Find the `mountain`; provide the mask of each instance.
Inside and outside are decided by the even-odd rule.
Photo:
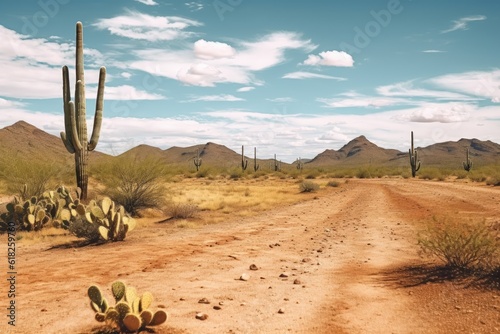
[[[74,160],[74,156],[67,151],[60,137],[49,134],[26,122],[22,121],[18,121],[12,125],[0,129],[0,161],[4,161],[9,159],[16,158],[27,160],[52,162],[56,164],[72,164]],[[95,160],[106,155],[99,152],[92,152],[92,159]]]
[[[306,166],[314,167],[325,166],[331,166],[354,167],[362,165],[374,164],[375,165],[396,165],[397,163],[398,155],[404,154],[398,150],[381,148],[368,140],[365,136],[359,136],[349,142],[337,151],[332,149],[328,149],[318,155],[310,161],[306,163]]]
[[[49,134],[24,121],[19,121],[0,130],[0,162],[7,162],[15,158],[28,159],[34,161],[46,161],[64,165],[73,165],[73,155],[67,152],[60,138]],[[365,136],[359,136],[346,144],[339,150],[328,149],[310,160],[302,159],[306,167],[323,167],[327,166],[355,168],[361,166],[373,165],[382,166],[408,166],[408,152],[382,148],[371,142]],[[236,152],[223,145],[209,142],[208,143],[187,147],[172,147],[165,150],[144,144],[135,147],[118,156],[133,159],[155,158],[171,165],[185,166],[194,169],[193,160],[198,151],[203,162],[202,167],[241,167],[241,152]],[[423,168],[427,166],[455,168],[462,168],[462,163],[465,159],[466,148],[469,148],[470,158],[473,162],[474,168],[484,165],[500,165],[500,145],[490,141],[483,141],[476,139],[461,139],[456,142],[444,142],[417,148]],[[90,164],[98,163],[115,157],[95,151],[90,153]],[[245,158],[248,162],[248,169],[253,171],[253,148],[245,148]],[[258,159],[258,163],[264,171],[272,168],[272,159]],[[290,165],[283,163],[283,167]]]
[[[482,165],[500,164],[500,145],[490,141],[483,141],[476,139],[463,139],[463,138],[456,142],[451,142],[451,141],[435,144],[422,148],[417,148],[420,161],[427,166],[437,166],[458,167],[462,166],[462,162],[466,160],[466,149],[469,148],[469,158],[472,160],[474,167],[478,167]]]

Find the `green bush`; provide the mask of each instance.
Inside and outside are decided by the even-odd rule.
[[[163,183],[166,171],[164,165],[161,161],[154,159],[133,160],[117,159],[108,164],[100,166],[99,171],[96,177],[104,186],[102,193],[109,197],[119,205],[123,206],[127,212],[134,216],[140,216],[139,211],[146,208],[161,209],[165,205],[164,194],[165,190]]]
[[[318,190],[319,189],[319,185],[311,181],[309,181],[305,180],[307,181],[302,181],[299,185],[299,189],[301,193],[306,192],[314,192]]]
[[[327,186],[332,187],[339,187],[340,185],[341,184],[337,181],[332,181],[334,180],[330,181],[327,184]]]
[[[488,269],[496,265],[495,262],[500,255],[500,242],[498,239],[498,231],[488,226],[484,222],[476,223],[451,223],[447,221],[440,222],[435,221],[427,229],[419,235],[418,242],[424,254],[434,256],[443,261],[446,266],[453,269],[466,270]]]

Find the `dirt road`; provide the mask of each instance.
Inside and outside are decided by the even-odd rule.
[[[111,299],[110,283],[118,279],[136,287],[139,292],[151,291],[156,299],[153,305],[164,307],[170,318],[156,333],[500,333],[500,294],[498,289],[465,288],[460,283],[449,281],[420,284],[418,275],[408,274],[410,266],[426,262],[419,257],[415,234],[422,223],[434,215],[454,217],[481,217],[491,220],[500,218],[500,189],[471,184],[392,179],[376,180],[350,180],[339,187],[322,190],[315,198],[298,204],[282,207],[248,218],[234,220],[229,217],[224,223],[198,228],[179,229],[165,223],[135,230],[125,242],[76,248],[48,248],[43,244],[18,248],[17,317],[16,327],[7,326],[5,318],[0,325],[0,333],[90,333],[97,326],[85,292],[90,284],[98,284]],[[194,317],[200,312],[207,314],[207,320],[198,320]],[[204,297],[210,304],[198,303]],[[248,280],[239,279],[244,274],[248,274]],[[253,263],[259,270],[248,269]],[[7,253],[3,242],[1,252]],[[8,288],[3,282],[2,291]]]

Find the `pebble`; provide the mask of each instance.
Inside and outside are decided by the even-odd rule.
[[[216,305],[212,307],[214,308],[213,309],[217,310],[221,310],[223,308],[221,306],[217,305]]]
[[[249,268],[250,270],[254,270],[254,271],[259,269],[255,264],[251,264]]]
[[[279,277],[281,278],[285,278],[289,277],[289,274],[287,273],[282,273],[282,275],[281,273]]]
[[[198,303],[205,304],[210,304],[210,302],[207,298],[203,298],[199,300]]]
[[[248,281],[250,279],[250,275],[246,273],[245,273],[240,276],[240,280],[244,281]]]
[[[297,284],[302,284],[301,280],[299,279],[295,279],[293,283],[294,284],[299,285]]]
[[[279,315],[280,314],[286,313],[285,312],[284,308],[280,308],[278,311]]]
[[[208,315],[204,313],[197,313],[196,315],[196,319],[201,320],[206,320],[208,317]]]

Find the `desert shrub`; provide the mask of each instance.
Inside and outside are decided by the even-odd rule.
[[[471,270],[492,268],[495,264],[495,260],[500,256],[500,242],[498,239],[498,232],[484,223],[452,223],[448,221],[439,222],[435,221],[427,229],[419,235],[418,242],[423,253],[434,256],[443,261],[445,265],[453,269],[464,270]]]
[[[207,168],[201,168],[201,169],[197,171],[196,176],[198,178],[204,178],[208,176],[209,176],[210,172],[209,174],[210,170]]]
[[[306,181],[308,180],[304,181],[299,184],[299,188],[300,192],[314,192],[318,190],[319,189],[319,185],[311,181]]]
[[[166,215],[176,219],[183,219],[192,218],[199,210],[198,206],[194,204],[188,203],[173,203],[169,205],[168,205],[164,211]]]
[[[41,196],[46,189],[50,186],[50,181],[61,175],[62,169],[55,164],[37,161],[29,161],[17,158],[13,158],[3,162],[0,171],[0,175],[6,182],[6,187],[8,192],[19,196],[22,200],[26,200],[34,196],[37,197]]]
[[[165,175],[165,169],[164,165],[161,161],[154,159],[133,160],[117,159],[107,165],[101,166],[100,167],[96,177],[104,186],[102,193],[109,197],[119,205],[123,206],[127,212],[134,216],[139,216],[139,211],[143,209],[161,209],[164,205],[164,192],[163,179]]]
[[[364,168],[360,168],[356,173],[356,177],[362,179],[367,178],[371,178],[371,174],[369,170]]]
[[[340,185],[341,184],[337,181],[332,181],[334,180],[330,181],[327,184],[327,186],[332,187],[339,187]]]

